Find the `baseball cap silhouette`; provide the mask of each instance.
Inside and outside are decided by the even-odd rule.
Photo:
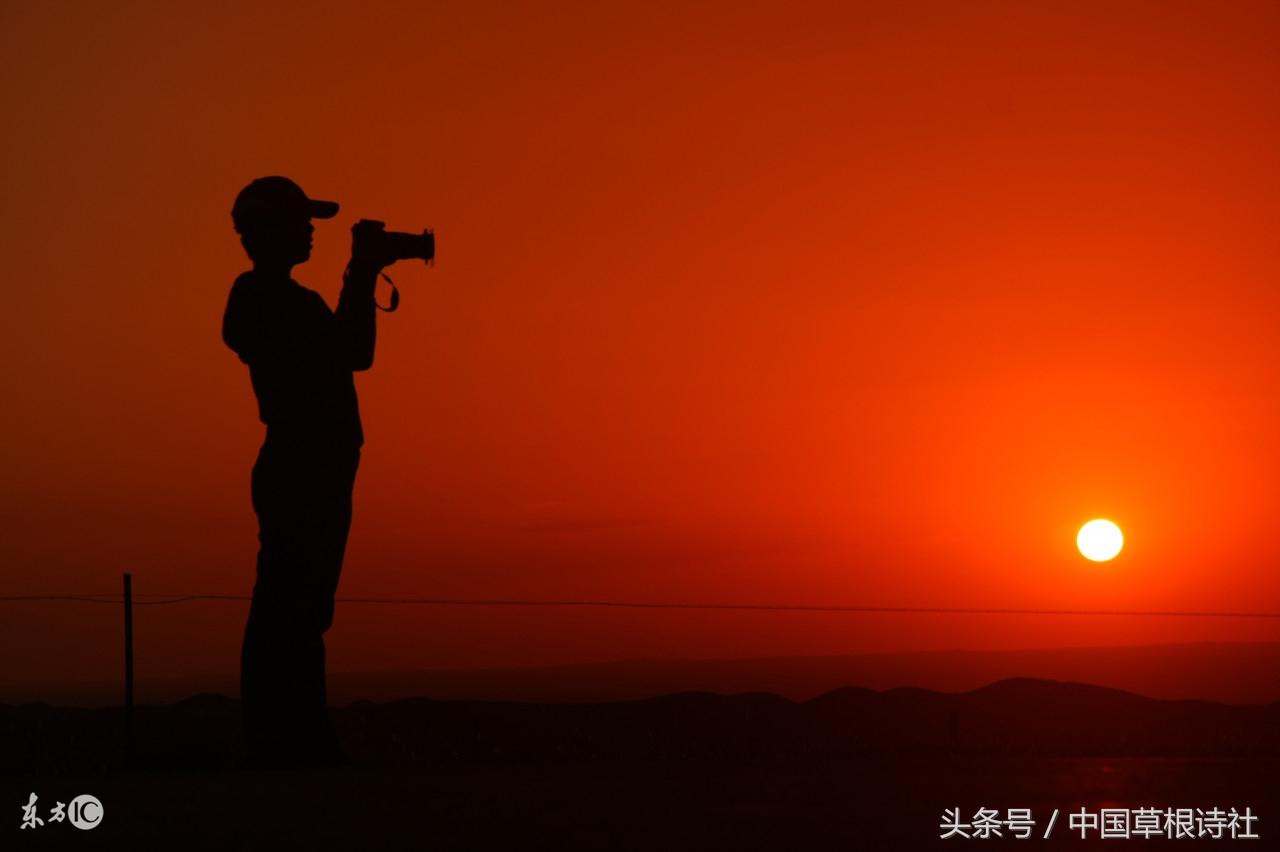
[[[237,196],[232,209],[233,223],[237,232],[242,233],[248,227],[300,218],[332,218],[338,213],[339,205],[335,202],[309,198],[299,185],[288,178],[280,176],[269,176],[255,179],[243,188]]]

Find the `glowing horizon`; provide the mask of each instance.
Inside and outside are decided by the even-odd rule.
[[[1237,610],[1280,598],[1272,471],[1279,469],[1280,255],[1275,250],[1280,8],[1261,3],[1169,10],[1165,4],[921,4],[820,6],[570,4],[554,14],[535,4],[339,7],[314,13],[248,4],[124,11],[105,6],[13,8],[0,34],[11,68],[4,90],[11,178],[6,207],[6,391],[5,592],[112,592],[129,569],[140,593],[249,593],[257,541],[247,482],[261,434],[245,369],[218,339],[227,288],[246,264],[228,215],[236,191],[254,176],[281,173],[342,206],[338,218],[316,223],[313,257],[294,276],[334,303],[354,220],[373,217],[400,231],[433,227],[441,247],[436,267],[393,266],[402,307],[380,318],[375,366],[356,378],[366,436],[341,596],[651,599],[1105,610]],[[346,608],[331,633],[332,667],[533,664],[604,658],[751,656],[976,646],[1004,648],[1275,637],[1267,624],[711,614],[393,611]],[[16,676],[38,677],[56,655],[80,678],[114,665],[115,612],[8,610],[0,628],[0,662]],[[144,608],[137,626],[159,671],[222,670],[236,658],[243,611],[206,605]],[[1086,570],[1072,542],[1085,508],[1119,519],[1132,543],[1110,570]],[[48,637],[41,659],[29,659],[29,636]]]

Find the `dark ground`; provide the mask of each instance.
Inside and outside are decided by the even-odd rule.
[[[1252,807],[1262,841],[1252,848],[1272,848],[1280,797],[1276,760],[1152,759],[970,757],[956,758],[858,759],[748,762],[700,760],[460,764],[418,768],[287,771],[122,772],[105,775],[38,776],[0,781],[0,795],[9,805],[5,848],[162,850],[387,849],[483,850],[500,849],[665,850],[672,849],[926,849],[994,843],[1076,847],[1123,842],[1080,839],[1066,831],[1066,813],[1081,806]],[[970,813],[978,808],[1030,807],[1041,832],[1053,808],[1063,809],[1052,839],[938,840],[942,809],[957,806]],[[19,833],[21,806],[33,790],[43,803],[90,791],[104,803],[102,826],[80,832],[64,822]]]
[[[67,710],[38,705],[0,708],[0,780],[1,848],[183,850],[362,849],[916,849],[1018,844],[1053,847],[1163,841],[1084,841],[1067,830],[1067,814],[1082,807],[1252,808],[1262,840],[1250,848],[1273,848],[1280,803],[1280,705],[1237,707],[1196,702],[1163,702],[1098,688],[1038,681],[1010,681],[958,696],[914,690],[842,690],[802,704],[767,695],[682,694],[643,701],[576,705],[419,701],[354,705],[333,712],[341,734],[360,764],[350,769],[248,770],[236,768],[238,703],[208,695],[170,706],[139,708],[134,766],[122,764],[118,750],[119,710]],[[1038,827],[1033,839],[938,840],[941,815],[948,808],[1031,808]],[[52,804],[88,792],[103,801],[102,826],[83,832],[64,822],[21,831],[22,805],[36,792],[42,818]],[[1062,809],[1051,840],[1039,838],[1054,808]]]

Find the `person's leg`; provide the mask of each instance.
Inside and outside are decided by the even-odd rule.
[[[308,631],[291,602],[265,594],[260,586],[255,586],[255,593],[246,627],[242,653],[241,685],[245,748],[248,755],[268,761],[289,760],[305,748],[305,733],[297,728],[297,720],[306,704],[306,691],[309,680],[306,670],[313,656],[305,641]]]
[[[303,745],[296,721],[305,703],[306,672],[313,655],[307,638],[314,635],[314,616],[304,593],[306,577],[315,570],[314,545],[309,540],[313,490],[305,466],[293,455],[265,446],[254,468],[252,482],[253,504],[259,520],[259,548],[255,585],[242,648],[241,686],[245,749],[251,760],[270,762],[291,761]]]
[[[317,752],[322,758],[343,759],[343,753],[328,713],[326,677],[326,653],[323,635],[333,625],[335,598],[342,569],[352,516],[352,495],[359,456],[358,451],[350,455],[335,457],[326,475],[324,508],[316,513],[319,521],[315,539],[320,544],[316,556],[316,564],[322,569],[317,572],[316,602],[317,612],[313,645],[310,652],[309,680],[306,692],[310,715],[313,720]]]
[[[351,520],[352,489],[359,454],[343,457],[327,453],[264,453],[254,471],[254,504],[259,517],[261,542],[258,570],[242,654],[242,693],[246,750],[268,762],[322,762],[338,758],[341,752],[328,715],[323,634],[332,625],[335,596]]]
[[[274,672],[279,666],[270,657],[278,646],[272,635],[274,624],[267,600],[260,594],[260,578],[278,558],[275,482],[276,477],[268,451],[265,445],[260,451],[251,474],[251,498],[259,526],[259,541],[253,594],[242,643],[240,685],[242,708],[244,750],[251,761],[265,758],[270,748],[272,727],[270,713],[275,704],[270,691],[275,683]]]

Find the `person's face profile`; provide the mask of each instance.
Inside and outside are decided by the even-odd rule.
[[[255,235],[253,256],[258,259],[269,260],[291,264],[303,263],[310,258],[315,228],[310,218],[304,216],[283,218],[262,226]]]

